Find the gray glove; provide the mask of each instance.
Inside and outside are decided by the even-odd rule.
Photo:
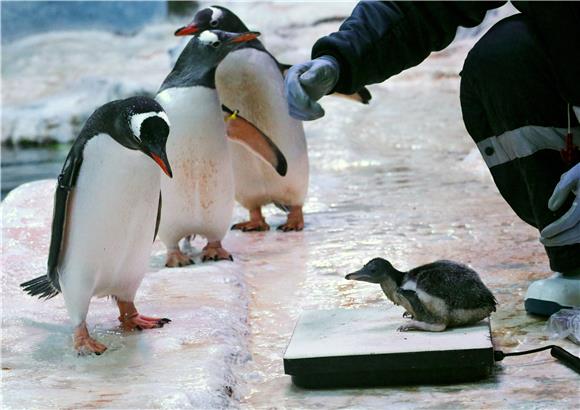
[[[547,246],[562,246],[580,243],[580,164],[576,164],[572,169],[563,174],[552,195],[548,203],[549,210],[555,211],[560,208],[570,194],[574,194],[576,196],[570,209],[560,218],[544,228],[541,232],[540,242]]]
[[[328,56],[323,56],[301,64],[294,65],[289,69],[285,79],[285,90],[286,96],[289,106],[289,112],[291,116],[297,119],[305,121],[318,119],[324,116],[324,110],[316,101],[331,91],[338,81],[340,70],[339,65],[335,58]]]

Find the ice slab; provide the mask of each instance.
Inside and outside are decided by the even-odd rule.
[[[494,362],[489,320],[485,320],[472,326],[450,329],[443,332],[400,332],[396,330],[406,319],[402,319],[403,309],[399,308],[382,309],[366,308],[362,309],[339,309],[306,311],[299,319],[284,357],[285,372],[293,376],[294,384],[305,387],[327,387],[380,385],[414,383],[438,383],[456,381],[475,380],[489,375]]]

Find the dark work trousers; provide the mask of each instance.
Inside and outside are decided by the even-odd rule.
[[[500,21],[485,34],[469,53],[463,67],[460,94],[463,118],[468,132],[476,143],[502,196],[521,219],[540,230],[558,218],[569,209],[573,200],[572,196],[557,212],[550,211],[547,205],[550,197],[562,174],[574,165],[564,161],[560,152],[565,146],[568,118],[568,105],[557,91],[555,75],[550,62],[534,35],[533,30],[523,15],[519,14]],[[571,245],[545,248],[553,271],[565,273],[580,268],[580,243]],[[575,145],[580,145],[580,126],[570,106],[570,116]]]

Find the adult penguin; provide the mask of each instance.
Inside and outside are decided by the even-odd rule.
[[[170,181],[163,181],[162,190],[164,201],[159,236],[167,247],[166,267],[183,266],[194,262],[180,251],[178,243],[184,237],[195,234],[207,238],[208,243],[203,249],[202,260],[232,260],[230,253],[220,244],[230,225],[234,202],[234,178],[231,158],[221,106],[215,86],[216,67],[230,52],[255,39],[259,33],[252,32],[232,33],[215,30],[205,32],[198,37],[192,38],[179,57],[172,71],[164,81],[156,98],[164,108],[172,124],[167,146],[168,157],[173,164],[174,178]],[[250,159],[267,163],[266,167],[281,175],[285,175],[287,166],[284,156],[272,141],[257,128],[232,112],[228,117],[228,137],[246,146],[251,150]]]
[[[269,53],[261,42],[256,39],[245,44],[227,56],[219,66],[216,75],[216,86],[221,101],[227,106],[239,110],[239,114],[264,131],[283,152],[288,162],[288,174],[283,178],[245,149],[237,144],[232,144],[232,154],[235,172],[236,200],[249,211],[250,221],[235,224],[231,228],[245,231],[264,231],[270,228],[262,214],[261,207],[269,203],[273,203],[288,212],[287,222],[277,228],[283,231],[298,231],[304,228],[304,220],[302,210],[308,189],[309,169],[307,149],[302,123],[289,116],[284,92],[283,75],[290,66],[280,63]],[[245,24],[229,9],[217,5],[198,11],[190,24],[177,30],[175,36],[198,35],[206,30],[216,28],[233,32],[243,32],[248,30]],[[366,104],[370,99],[370,94],[367,89],[362,89],[352,97]],[[236,125],[230,122],[230,127]]]
[[[81,354],[101,354],[107,347],[90,337],[86,324],[86,317],[92,296],[111,296],[116,300],[120,313],[119,319],[126,330],[160,328],[170,320],[140,316],[134,304],[134,297],[147,269],[150,252],[159,222],[159,215],[161,207],[159,167],[171,178],[172,172],[164,149],[169,132],[169,122],[161,106],[151,98],[135,97],[108,103],[98,109],[90,116],[70,150],[58,180],[55,197],[47,275],[20,284],[29,295],[49,299],[62,292],[70,318],[74,326],[74,348]]]

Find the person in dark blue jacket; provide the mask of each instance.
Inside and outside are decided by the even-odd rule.
[[[524,300],[527,312],[548,316],[563,307],[580,306],[580,149],[580,49],[580,2],[513,2],[519,13],[499,21],[476,44],[467,56],[461,75],[460,101],[466,129],[474,140],[491,172],[499,191],[520,218],[538,229],[554,276],[531,284]],[[359,3],[338,31],[318,40],[312,50],[312,60],[292,67],[286,76],[286,92],[291,116],[303,120],[313,120],[324,116],[324,110],[316,101],[326,94],[337,92],[351,94],[364,85],[381,82],[396,74],[421,62],[432,52],[445,48],[453,39],[459,26],[473,27],[481,23],[487,11],[500,6],[506,2],[391,2],[365,1]]]

